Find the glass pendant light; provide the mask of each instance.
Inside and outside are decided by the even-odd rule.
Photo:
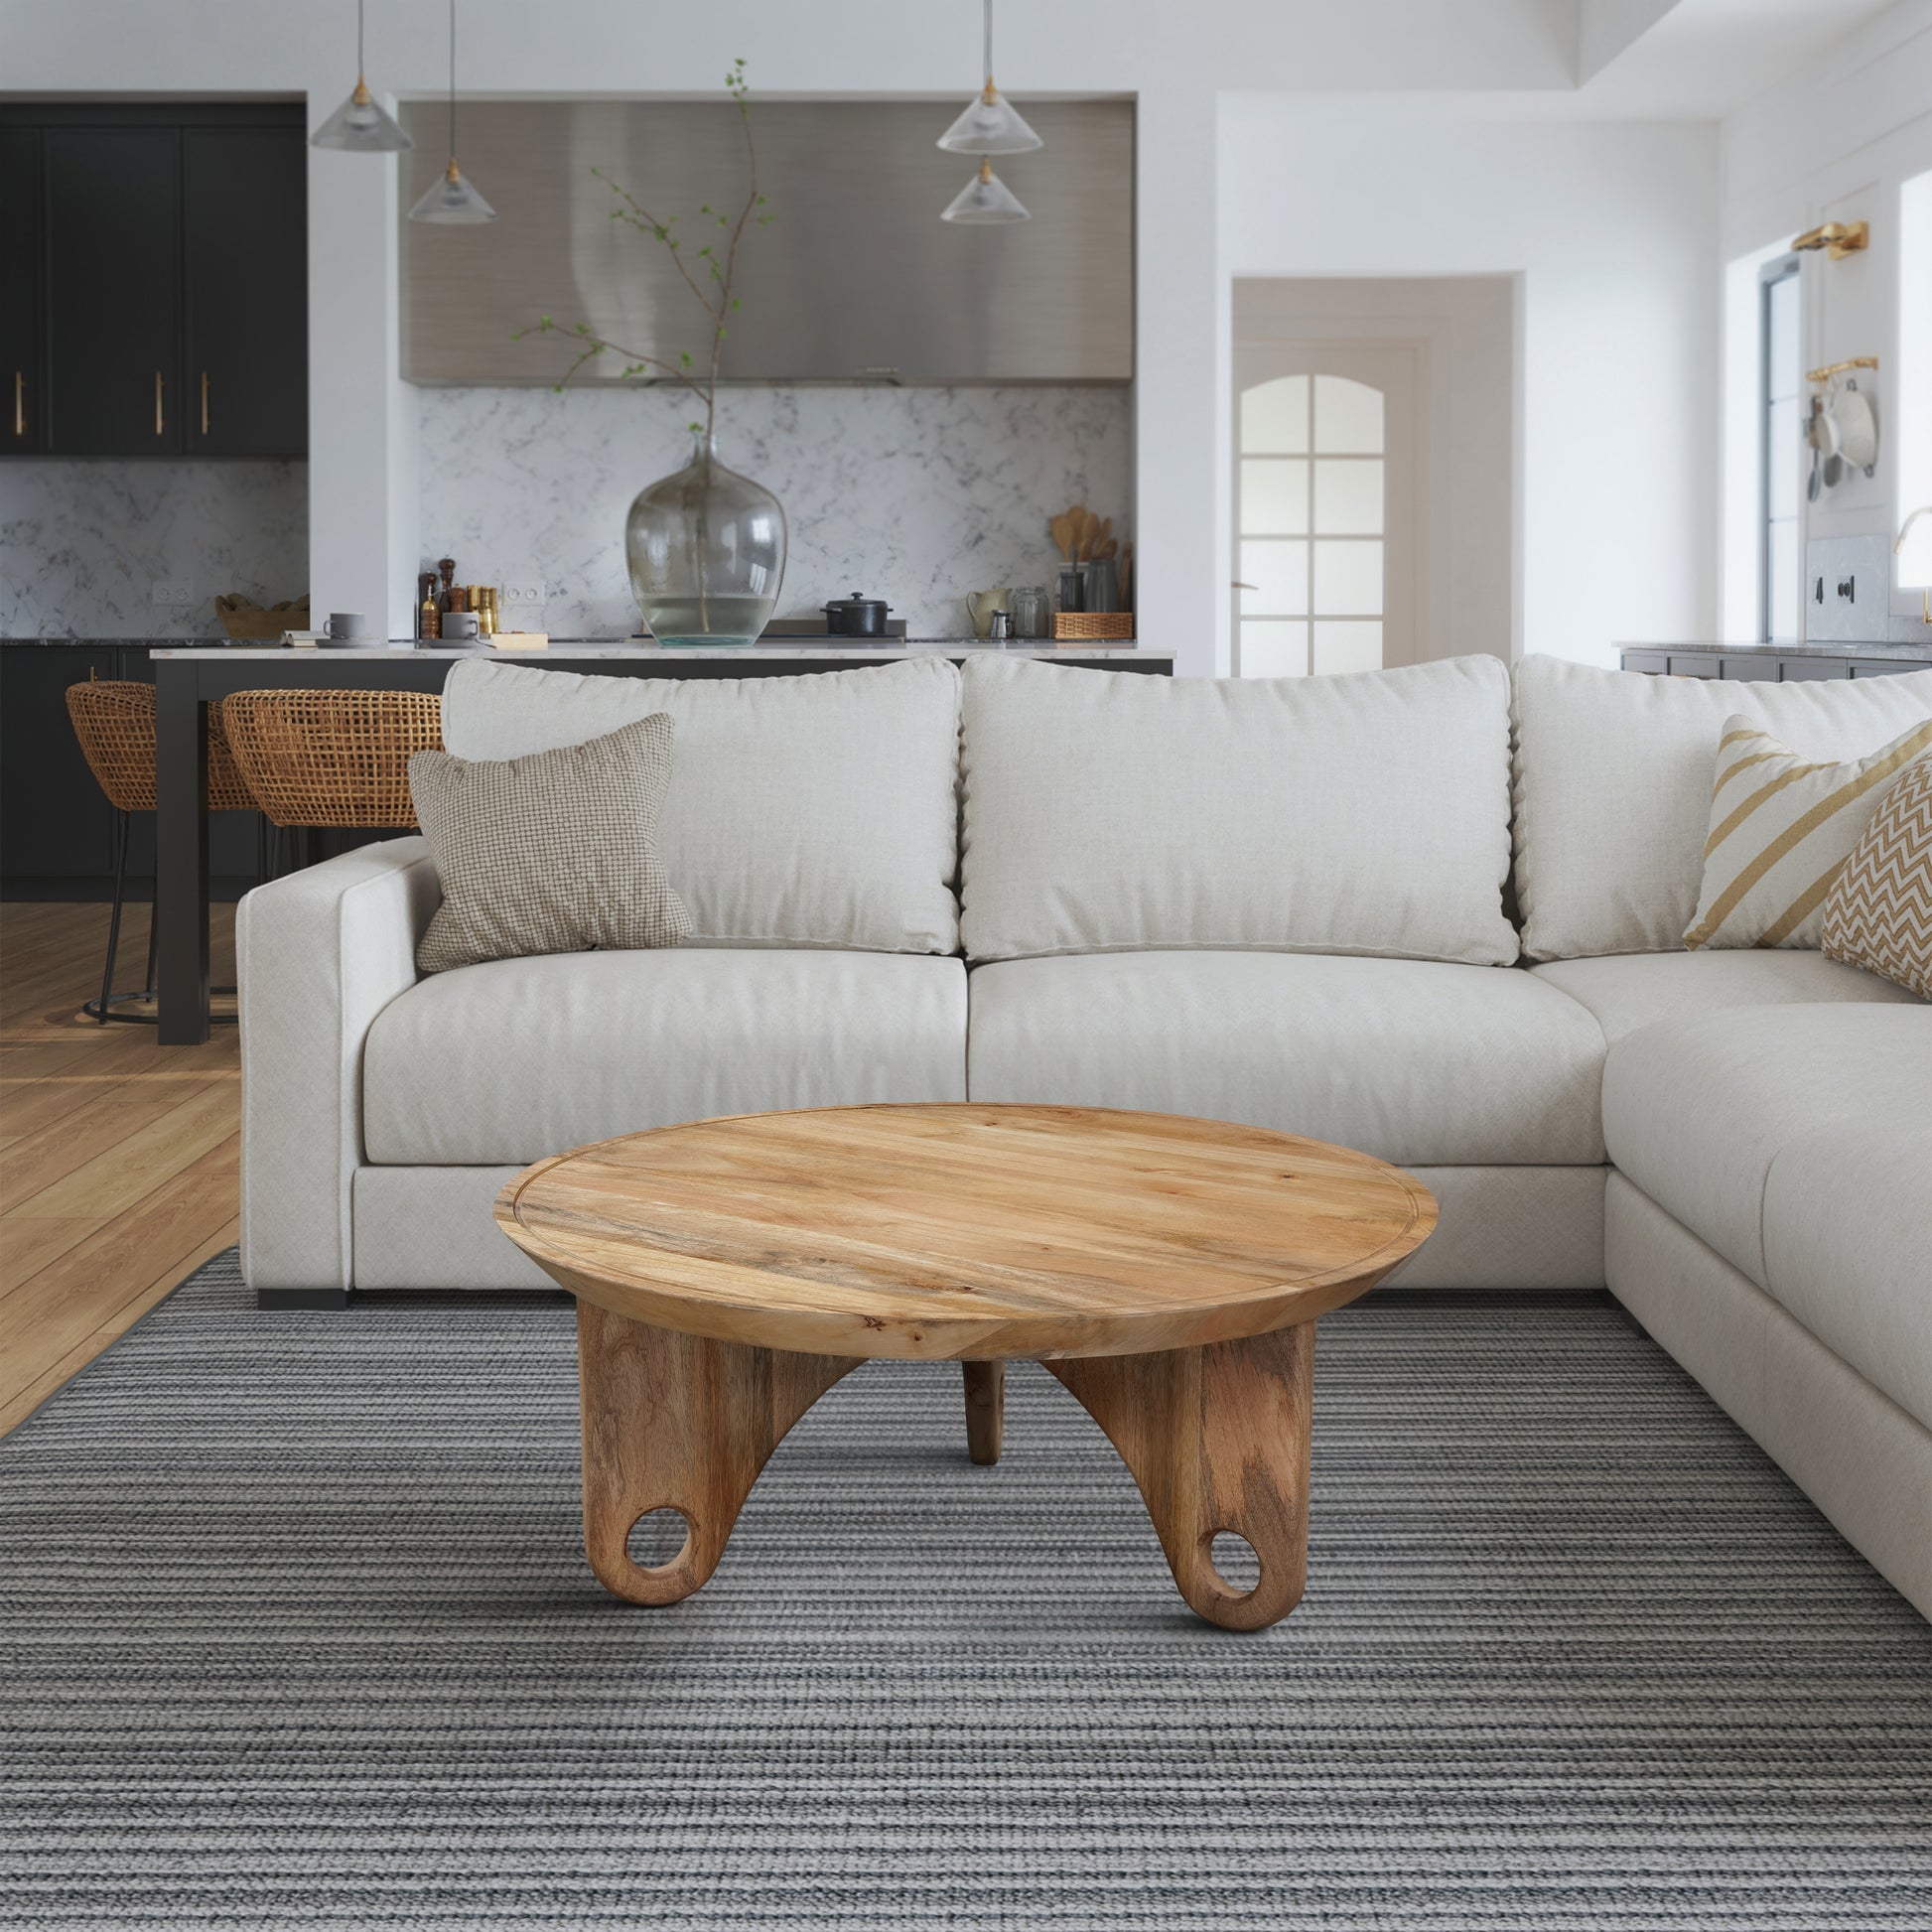
[[[1039,149],[1044,142],[997,89],[992,74],[992,0],[984,0],[984,86],[980,95],[962,112],[937,143],[942,150],[977,155],[1011,154]]]
[[[1031,219],[1030,212],[993,172],[990,158],[984,158],[978,173],[942,212],[941,218],[949,222],[968,224],[1001,224]]]
[[[450,0],[450,43],[449,159],[443,177],[410,208],[408,218],[414,221],[445,224],[475,224],[496,220],[496,212],[461,173],[456,157],[456,0]]]
[[[347,100],[312,135],[312,145],[324,149],[352,152],[397,152],[412,149],[414,140],[372,96],[363,76],[363,0],[357,0],[357,80]]]

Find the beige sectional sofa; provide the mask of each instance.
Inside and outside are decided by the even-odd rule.
[[[658,709],[674,717],[677,762],[659,845],[698,931],[681,949],[510,960],[422,979],[412,953],[438,893],[422,840],[373,846],[260,889],[241,904],[244,1270],[265,1301],[333,1301],[346,1290],[545,1285],[489,1220],[500,1182],[537,1157],[612,1134],[732,1111],[891,1100],[1012,1100],[1152,1108],[1247,1121],[1355,1145],[1412,1170],[1442,1201],[1440,1230],[1397,1279],[1422,1288],[1610,1289],[1921,1609],[1932,1615],[1932,1009],[1898,987],[1808,951],[1685,953],[1679,938],[1697,902],[1713,761],[1724,717],[1742,710],[1813,757],[1858,757],[1932,714],[1932,673],[1832,684],[1721,686],[1483,656],[1364,676],[1273,683],[1130,678],[991,657],[760,681],[591,679],[481,660],[457,667],[445,696],[445,742],[457,756],[494,759],[581,741]]]

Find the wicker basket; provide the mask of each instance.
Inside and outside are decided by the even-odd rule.
[[[234,693],[220,707],[237,763],[266,815],[279,827],[400,829],[418,825],[408,782],[408,760],[416,751],[442,748],[440,697],[428,693],[362,690],[265,690]]]
[[[1109,642],[1132,641],[1135,635],[1134,613],[1072,613],[1060,612],[1054,618],[1054,638],[1056,642]]]
[[[232,640],[279,640],[285,631],[308,629],[310,617],[308,597],[270,609],[263,609],[235,596],[217,596],[214,602],[217,616],[227,636]]]
[[[66,700],[83,755],[112,807],[122,812],[156,810],[156,694],[154,685],[138,681],[101,680],[69,685]],[[211,810],[253,810],[257,804],[235,763],[221,724],[219,707],[208,708],[207,807]]]

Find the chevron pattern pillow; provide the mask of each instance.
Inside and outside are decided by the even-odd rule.
[[[1824,906],[1822,949],[1829,955],[1864,968],[1932,1000],[1932,755],[1917,759],[1891,785],[1829,894]]]
[[[1744,715],[1727,717],[1720,741],[1699,903],[1683,939],[1687,948],[1820,947],[1824,900],[1886,792],[1906,764],[1932,750],[1932,718],[1866,757],[1843,762],[1808,761]]]

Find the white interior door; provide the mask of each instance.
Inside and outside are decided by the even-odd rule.
[[[1346,345],[1313,342],[1241,343],[1236,349],[1234,626],[1232,660],[1237,676],[1288,676],[1371,669],[1415,661],[1423,441],[1418,429],[1420,345],[1413,343]]]

